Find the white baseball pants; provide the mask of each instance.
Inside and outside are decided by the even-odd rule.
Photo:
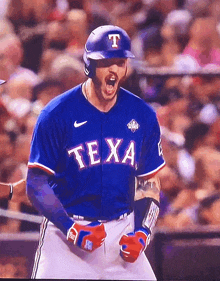
[[[133,213],[124,218],[104,223],[104,225],[107,235],[104,244],[93,252],[87,252],[74,245],[66,239],[65,235],[56,227],[45,218],[41,226],[39,246],[36,252],[34,265],[33,269],[32,278],[47,279],[81,279],[124,280],[157,280],[149,262],[143,252],[134,263],[125,262],[120,255],[120,248],[119,241],[123,234],[126,234],[133,231],[133,226],[134,218]],[[77,223],[85,225],[91,222],[78,220]]]

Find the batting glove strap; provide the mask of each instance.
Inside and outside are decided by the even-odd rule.
[[[144,251],[148,245],[149,245],[151,236],[151,232],[150,229],[146,228],[140,228],[135,231],[135,232],[137,236],[141,239],[140,242],[143,242],[144,241]],[[143,238],[143,241],[142,240]]]
[[[136,261],[139,256],[146,248],[149,243],[150,237],[150,232],[145,229],[141,228],[137,230],[134,232],[126,234],[128,235],[123,235],[119,243],[121,246],[120,254],[123,259],[128,262],[132,263]]]
[[[80,225],[76,223],[74,223],[67,233],[67,240],[71,242],[81,248],[87,251],[91,252],[102,245],[106,236],[106,234],[103,223],[98,222],[93,222],[87,225]]]
[[[75,245],[77,240],[78,234],[78,233],[74,226],[75,226],[75,223],[73,223],[73,224],[69,230],[68,229],[67,236],[67,240],[74,243]]]

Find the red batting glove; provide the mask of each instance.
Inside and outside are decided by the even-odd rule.
[[[119,242],[119,245],[121,245],[120,256],[127,262],[133,263],[146,248],[149,243],[150,239],[150,232],[149,232],[145,229],[142,228],[134,232],[126,234],[128,235],[123,235]]]
[[[80,225],[76,223],[74,223],[67,233],[67,240],[72,242],[79,247],[87,251],[91,252],[102,245],[106,236],[106,234],[103,223],[97,222],[93,222],[87,225]]]

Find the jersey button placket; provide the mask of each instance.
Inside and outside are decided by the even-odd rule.
[[[104,142],[105,126],[105,121],[106,123],[105,119],[106,119],[105,117],[105,113],[102,113],[101,118],[101,137],[100,135],[101,139],[101,148],[100,146],[101,153],[100,151],[102,160],[101,169],[102,176],[101,183],[101,189],[102,187],[101,194],[101,202],[102,206],[101,211],[101,215],[105,214],[104,213],[103,198],[103,190],[104,186],[103,188],[104,178],[103,179],[104,175],[104,162],[103,164],[104,158]]]

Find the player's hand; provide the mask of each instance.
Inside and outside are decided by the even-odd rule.
[[[106,236],[106,234],[103,223],[97,222],[93,222],[87,225],[80,225],[76,223],[75,222],[72,226],[68,231],[67,236],[67,240],[72,242],[79,247],[87,251],[93,252],[91,251],[93,251],[102,245]]]
[[[145,229],[142,228],[134,232],[128,233],[127,235],[123,235],[119,242],[121,246],[120,254],[123,259],[127,262],[128,262],[132,263],[136,261],[139,256],[146,248],[149,243],[150,239],[150,233]]]

